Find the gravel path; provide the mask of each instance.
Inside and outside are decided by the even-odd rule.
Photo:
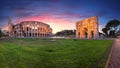
[[[118,39],[115,39],[112,50],[111,55],[107,68],[120,68],[120,38],[116,38]]]

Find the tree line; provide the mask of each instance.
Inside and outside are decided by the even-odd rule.
[[[75,35],[76,31],[77,30],[63,30],[58,32],[54,35],[60,36],[67,35]]]

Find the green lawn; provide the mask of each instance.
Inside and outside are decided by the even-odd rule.
[[[41,39],[15,39],[17,40],[5,41],[0,41],[0,68],[89,68],[96,62],[109,46],[110,46],[111,42],[110,40],[74,40],[70,39],[64,40],[66,39],[59,40]]]

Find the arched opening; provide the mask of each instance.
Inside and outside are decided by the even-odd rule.
[[[91,31],[91,38],[94,38],[94,33],[95,32]]]
[[[88,38],[88,29],[87,28],[83,29],[86,30],[84,32],[85,38]]]
[[[29,33],[30,38],[31,37],[31,33]]]
[[[42,37],[42,34],[40,32],[40,37]]]
[[[18,33],[16,32],[15,30],[14,34]]]
[[[78,32],[78,36],[80,39],[80,32]]]
[[[26,35],[28,34],[24,33],[24,37],[26,37]]]
[[[27,30],[28,32],[28,28],[27,26]]]

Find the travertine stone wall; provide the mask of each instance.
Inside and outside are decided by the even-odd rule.
[[[76,23],[76,38],[85,39],[95,39],[99,37],[98,32],[98,20],[97,16],[92,16],[92,17],[84,19],[85,20],[81,20]]]
[[[8,23],[8,28],[12,27],[10,30],[12,31],[9,31],[11,37],[48,37],[52,35],[52,30],[49,25],[41,22],[33,21],[25,21],[23,22],[18,23],[20,24],[13,25],[9,25]]]

